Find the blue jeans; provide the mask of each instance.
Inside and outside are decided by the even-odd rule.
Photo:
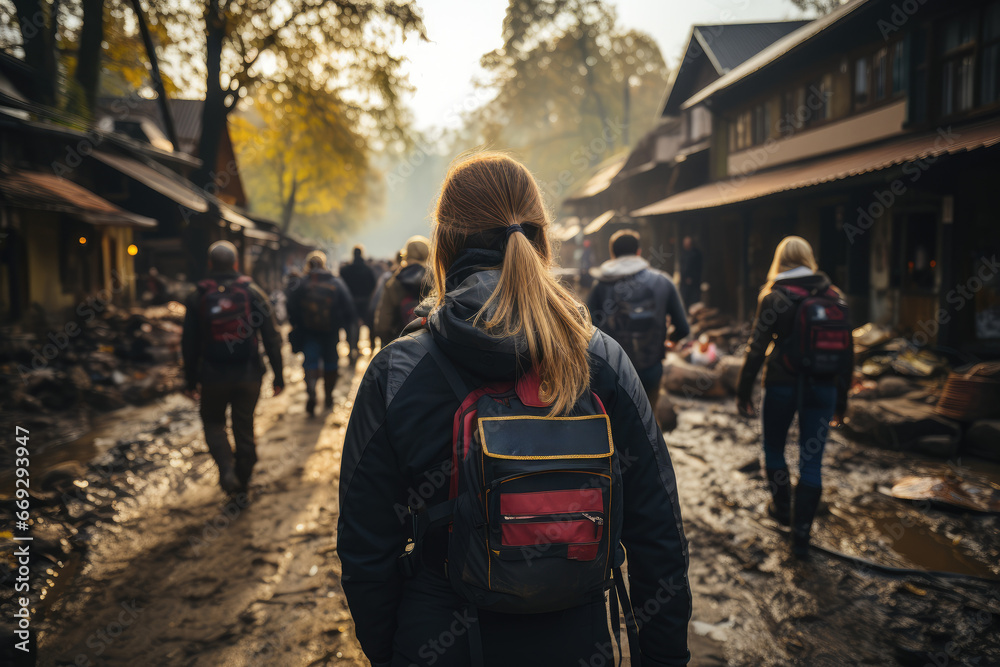
[[[303,336],[303,349],[304,358],[303,369],[308,370],[319,370],[321,361],[325,372],[332,372],[337,370],[339,361],[337,346],[339,339],[339,335],[327,334],[316,334],[308,332]]]
[[[823,453],[830,428],[829,423],[835,411],[837,388],[831,384],[813,384],[807,380],[803,384],[803,392],[800,400],[797,385],[775,385],[766,387],[762,411],[765,464],[768,469],[781,469],[787,466],[784,452],[789,428],[795,413],[799,411],[799,461],[800,483],[807,486],[822,487],[821,470]]]

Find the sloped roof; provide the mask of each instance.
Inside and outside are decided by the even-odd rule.
[[[718,72],[721,75],[736,67],[776,41],[809,22],[808,20],[760,23],[742,23],[694,26],[693,29],[707,46],[707,50],[714,56],[715,62],[722,70]]]
[[[196,156],[202,128],[202,113],[205,100],[169,99],[168,103],[172,114],[179,144],[175,149],[189,155]],[[144,119],[151,121],[166,135],[166,126],[161,113],[158,99],[131,98],[103,98],[98,101],[98,116],[109,117],[116,121],[140,121]]]
[[[959,128],[953,139],[944,142],[939,131],[904,137],[831,157],[826,156],[745,176],[709,183],[671,196],[658,202],[631,212],[634,217],[652,216],[717,207],[751,200],[793,190],[811,187],[883,170],[905,163],[946,154],[957,154],[1000,145],[1000,120],[991,120]]]
[[[721,77],[775,42],[810,22],[805,20],[704,25],[692,26],[680,65],[665,98],[662,115],[667,116],[676,114],[684,100],[697,92],[693,87],[697,85],[698,69],[706,57],[717,75]]]
[[[152,228],[157,225],[156,220],[126,211],[76,183],[50,173],[23,170],[3,171],[0,177],[0,195],[11,205],[26,208],[68,213],[94,225],[126,226]]]
[[[848,0],[847,2],[826,15],[804,25],[777,40],[699,91],[693,93],[691,97],[680,106],[684,109],[689,108],[731,85],[789,55],[802,45],[829,28],[839,23],[867,3],[870,0]]]

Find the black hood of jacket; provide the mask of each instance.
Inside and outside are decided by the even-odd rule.
[[[470,247],[462,251],[452,265],[446,277],[447,292],[442,306],[431,313],[427,322],[435,341],[453,363],[484,379],[512,379],[529,364],[526,341],[515,337],[500,338],[492,336],[473,324],[476,315],[492,294],[499,280],[503,256],[500,251]]]
[[[785,286],[787,285],[800,287],[811,290],[824,291],[832,285],[830,278],[824,272],[817,272],[809,275],[794,277],[778,280],[773,284],[777,287]]]
[[[395,279],[411,291],[419,291],[422,285],[426,272],[426,268],[423,264],[410,264],[399,269],[395,275]]]

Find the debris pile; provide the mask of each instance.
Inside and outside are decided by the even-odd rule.
[[[125,309],[108,306],[99,315],[90,310],[87,317],[60,325],[39,322],[30,330],[4,332],[5,343],[0,352],[0,400],[6,408],[5,419],[17,418],[23,427],[58,430],[60,423],[75,419],[85,423],[88,410],[108,411],[132,404],[141,404],[180,388],[183,382],[179,364],[184,306],[176,301],[157,307]]]
[[[912,450],[943,457],[953,457],[961,452],[1000,461],[1000,440],[995,437],[1000,431],[1000,407],[1000,364],[982,364],[951,369],[949,360],[925,348],[919,348],[905,338],[894,337],[890,330],[872,323],[854,330],[856,371],[846,425],[851,436],[891,449]]]

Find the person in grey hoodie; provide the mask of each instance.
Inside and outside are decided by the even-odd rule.
[[[636,369],[651,405],[655,408],[657,402],[668,333],[667,316],[674,328],[670,338],[674,342],[684,339],[690,332],[683,302],[672,280],[664,273],[650,267],[649,262],[642,258],[638,232],[627,229],[616,232],[610,239],[610,253],[613,258],[601,264],[596,273],[597,282],[587,301],[593,323],[619,343]]]

